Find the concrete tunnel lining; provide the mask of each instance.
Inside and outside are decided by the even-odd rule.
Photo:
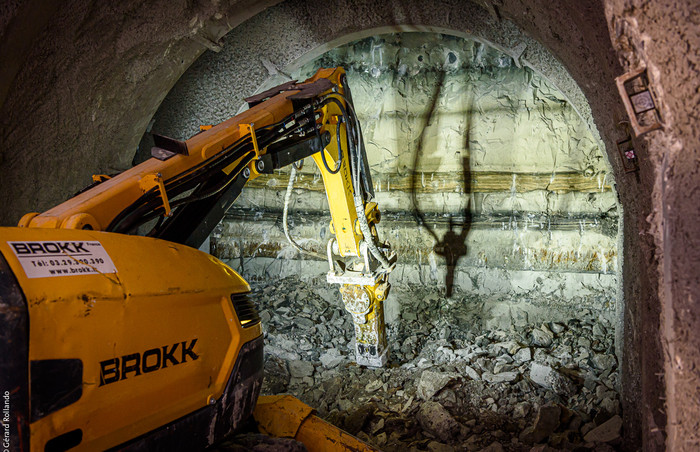
[[[672,34],[668,41],[635,40],[634,31],[645,27],[655,38],[673,28],[667,21],[682,22],[688,18],[688,4],[668,14],[664,6],[645,6],[641,13],[625,1],[591,5],[552,6],[549,2],[533,3],[503,2],[483,4],[497,16],[509,19],[550,49],[564,64],[588,98],[614,168],[625,213],[624,232],[625,349],[629,354],[624,364],[626,429],[632,444],[643,441],[650,449],[664,443],[664,384],[657,376],[688,372],[669,365],[661,352],[661,345],[674,337],[674,315],[682,308],[695,312],[682,295],[698,287],[683,269],[694,257],[676,248],[668,256],[660,226],[668,213],[686,211],[685,188],[698,185],[693,152],[686,152],[697,140],[691,116],[684,116],[686,100],[698,97],[682,84],[687,71],[672,72],[698,52],[678,53],[693,38]],[[148,6],[153,11],[167,12],[148,22],[123,13],[139,11],[132,3],[123,3],[107,11],[75,2],[58,11],[54,21],[25,40],[23,63],[16,71],[3,108],[2,134],[4,143],[0,169],[7,200],[3,224],[13,224],[22,212],[47,208],[81,187],[91,174],[125,169],[148,122],[172,85],[206,46],[189,36],[205,36],[210,48],[226,30],[261,12],[274,20],[275,11],[292,14],[276,18],[284,21],[305,8],[284,3],[277,8],[266,9],[275,2],[245,2],[180,10],[165,2]],[[629,69],[639,62],[662,65],[654,80],[666,90],[666,117],[674,116],[679,128],[637,141],[642,161],[638,179],[625,176],[613,151],[622,131],[615,127],[625,116],[611,80],[624,71],[617,58]],[[459,29],[449,24],[470,13],[471,7],[460,2],[441,2],[428,12],[421,2],[361,2],[341,11],[337,24],[368,20],[393,25],[410,22]],[[698,407],[682,399],[687,392],[678,391],[667,403],[668,411],[685,410],[671,428],[670,441],[676,441],[692,429],[681,421],[692,418]],[[692,238],[692,216],[673,214],[662,230],[667,238],[679,233]],[[327,36],[328,28],[313,16],[329,9],[310,3],[300,24]],[[18,34],[10,25],[2,30],[4,55],[18,57],[5,43]],[[662,178],[655,177],[660,168],[676,168],[662,194]],[[27,13],[27,8],[10,6],[11,25]],[[693,339],[678,348],[683,357],[693,360]],[[684,316],[678,328],[692,327],[692,316]],[[681,380],[683,387],[692,387],[697,377]],[[666,308],[665,325],[659,325],[661,307]],[[119,43],[104,53],[100,43]],[[656,271],[662,264],[666,270],[665,280]],[[251,72],[264,78],[261,66]],[[664,149],[671,151],[661,165]],[[646,219],[654,207],[658,213]],[[677,271],[681,279],[670,280]]]

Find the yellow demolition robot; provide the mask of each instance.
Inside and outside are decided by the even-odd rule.
[[[389,289],[388,277],[396,257],[378,238],[375,225],[381,217],[372,197],[372,186],[359,124],[342,68],[322,69],[303,83],[290,82],[248,99],[250,109],[183,142],[156,135],[151,159],[114,177],[96,176],[94,184],[66,202],[43,213],[25,214],[17,228],[0,228],[0,389],[8,391],[10,444],[13,450],[175,450],[204,448],[238,428],[253,413],[260,389],[263,369],[262,327],[248,285],[239,275],[214,257],[197,250],[242,190],[247,181],[311,156],[320,167],[328,197],[335,237],[328,243],[329,283],[339,284],[343,300],[355,323],[357,363],[376,367],[385,364],[387,351],[382,305]]]

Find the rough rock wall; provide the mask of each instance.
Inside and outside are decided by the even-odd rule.
[[[249,17],[251,1],[202,2],[175,4],[169,1],[151,2],[125,1],[107,5],[87,0],[74,0],[65,2],[31,1],[2,3],[0,56],[3,62],[0,69],[0,185],[3,203],[0,224],[13,226],[25,212],[44,210],[63,200],[90,183],[92,174],[119,172],[129,168],[141,136],[162,100],[184,70],[207,48],[216,47],[216,41],[232,27]]]
[[[607,161],[582,118],[549,82],[528,68],[518,67],[510,57],[476,41],[433,33],[400,33],[367,38],[341,46],[291,72],[293,79],[306,79],[320,67],[345,66],[363,131],[377,200],[384,215],[379,234],[391,242],[399,255],[399,266],[393,282],[416,282],[443,287],[449,294],[454,286],[471,293],[512,301],[527,300],[533,305],[548,303],[554,314],[556,305],[572,313],[584,305],[615,312],[617,253],[617,208]],[[214,249],[219,258],[248,260],[243,272],[250,277],[263,270],[276,277],[286,264],[256,266],[247,257],[299,258],[284,237],[281,226],[282,200],[289,176],[283,171],[276,175],[260,177],[248,185],[228,219],[215,234]],[[309,159],[296,186],[292,234],[307,247],[323,254],[328,236],[327,202],[318,170]],[[285,81],[274,76],[259,89]]]
[[[650,173],[644,193],[651,193],[652,209],[644,227],[648,234],[646,248],[654,251],[649,260],[658,283],[648,287],[657,290],[661,303],[651,307],[654,319],[660,314],[660,320],[645,327],[642,334],[652,330],[661,337],[663,349],[646,357],[645,364],[656,371],[656,375],[643,372],[642,379],[656,380],[649,384],[665,381],[665,392],[659,388],[649,396],[665,399],[665,406],[645,419],[648,428],[645,432],[647,449],[696,450],[700,447],[700,404],[697,396],[700,391],[700,335],[698,327],[700,316],[700,274],[697,269],[700,262],[700,211],[696,195],[700,189],[700,148],[698,70],[700,62],[700,10],[696,2],[671,2],[664,4],[652,2],[621,1],[608,3],[606,9],[611,38],[624,69],[630,71],[643,66],[647,67],[652,85],[656,93],[664,128],[637,139]],[[664,362],[663,373],[659,367]]]

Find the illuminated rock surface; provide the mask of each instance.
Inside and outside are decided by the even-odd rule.
[[[610,169],[593,134],[562,93],[530,68],[517,66],[512,58],[477,41],[431,33],[396,33],[367,38],[336,48],[290,72],[293,78],[304,79],[320,67],[345,66],[362,127],[376,195],[383,216],[379,228],[380,236],[392,243],[400,258],[392,279],[393,284],[423,284],[451,292],[455,287],[488,300],[524,301],[532,306],[578,309],[584,306],[615,308],[618,264],[618,206]],[[252,181],[213,236],[214,254],[228,260],[246,276],[283,277],[292,274],[322,274],[323,265],[301,260],[285,239],[280,222],[288,172],[282,171]],[[289,214],[292,234],[305,247],[324,254],[329,233],[326,195],[317,169],[309,160],[297,180]],[[260,90],[287,80],[280,75],[271,78]]]
[[[585,444],[584,439],[619,444],[619,371],[613,352],[612,325],[600,311],[587,310],[560,322],[495,329],[486,326],[488,315],[461,293],[447,299],[423,287],[416,286],[387,303],[398,303],[402,315],[389,323],[390,361],[385,369],[359,367],[353,363],[353,327],[337,293],[328,289],[324,281],[299,282],[296,278],[287,278],[278,284],[252,283],[254,294],[265,319],[266,353],[264,394],[291,393],[318,410],[320,416],[385,451],[426,450],[480,450],[497,441],[507,451],[529,451],[533,444],[542,443],[566,451]],[[546,347],[540,344],[533,333],[544,328],[552,331],[551,342]],[[339,364],[329,367],[324,363],[329,353],[338,358]],[[533,354],[531,360],[523,359],[523,349]],[[298,320],[314,320],[312,327]],[[492,375],[489,379],[473,378],[477,375]],[[597,355],[611,358],[598,360]]]

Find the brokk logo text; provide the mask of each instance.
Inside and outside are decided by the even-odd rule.
[[[168,346],[164,346],[147,350],[141,353],[136,353],[122,356],[121,358],[116,358],[105,360],[100,362],[100,386],[148,373],[154,372],[160,369],[180,364],[187,362],[189,357],[191,361],[196,361],[200,356],[193,351],[194,347],[198,339],[192,339],[189,344],[185,341]]]
[[[38,255],[66,254],[89,253],[89,250],[85,248],[84,242],[13,242],[12,245],[17,255],[40,254]]]

